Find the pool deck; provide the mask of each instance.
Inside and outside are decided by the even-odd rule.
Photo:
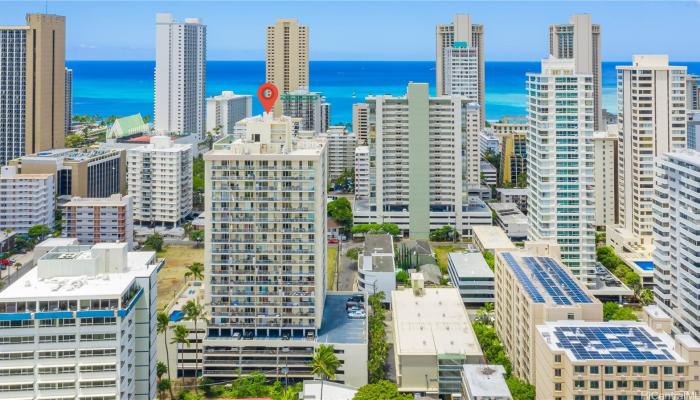
[[[322,343],[340,343],[351,344],[355,343],[360,344],[367,342],[367,317],[360,319],[352,319],[348,317],[345,307],[346,298],[352,295],[347,293],[337,294],[333,294],[327,293],[326,298],[321,329],[319,330],[317,342]]]

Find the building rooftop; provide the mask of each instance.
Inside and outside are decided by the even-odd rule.
[[[367,234],[364,238],[364,255],[381,254],[389,254],[393,256],[393,240],[391,236],[387,234]]]
[[[505,370],[503,366],[499,365],[465,364],[462,370],[462,378],[471,396],[479,398],[489,398],[508,399],[512,398],[505,379]]]
[[[450,268],[453,268],[458,277],[488,277],[493,278],[494,274],[486,262],[483,256],[480,252],[450,252],[448,256]]]
[[[654,331],[644,323],[629,321],[590,322],[584,321],[556,321],[537,326],[538,331],[552,351],[564,351],[571,360],[578,361],[607,360],[657,363],[664,360],[685,361],[675,350],[675,344],[672,338],[666,333]],[[700,350],[700,345],[687,335],[680,335],[680,339],[692,347]]]
[[[635,292],[625,285],[611,272],[601,264],[596,263],[594,279],[589,284],[589,290],[597,296],[632,296]]]
[[[528,194],[528,190],[530,189],[524,188],[497,188],[496,191],[504,195],[511,195],[509,196],[516,195],[527,196]]]
[[[543,303],[554,305],[569,306],[575,304],[587,304],[597,302],[595,298],[588,293],[571,274],[568,270],[551,257],[531,257],[528,253],[508,252],[501,252],[497,256],[503,258],[507,267],[511,269],[523,288],[528,294],[534,303]]]
[[[66,161],[78,161],[76,162],[91,160],[105,155],[118,154],[118,150],[110,149],[85,147],[87,148],[75,148],[55,149],[43,151],[33,154],[20,157],[24,161],[54,159],[60,159]]]
[[[504,224],[508,226],[512,224],[527,224],[528,222],[527,217],[520,210],[517,204],[513,203],[489,203],[489,207],[494,211],[495,211],[498,217]]]
[[[367,343],[367,322],[366,318],[350,318],[346,311],[346,300],[348,296],[362,293],[327,293],[326,295],[321,326],[318,333],[317,342],[322,343]]]
[[[136,277],[150,276],[154,269],[160,268],[160,264],[155,258],[155,252],[125,252],[123,243],[102,243],[92,247],[72,245],[55,247],[40,258],[37,265],[0,293],[0,301],[34,298],[38,300],[60,298],[101,298],[121,295],[132,283]],[[126,253],[126,260],[122,261],[120,255]],[[89,274],[90,269],[97,273]]]
[[[480,163],[480,168],[482,172],[487,173],[496,173],[497,171],[496,167],[491,164],[490,162],[483,160]]]
[[[93,207],[97,206],[106,207],[113,207],[124,206],[129,203],[130,196],[128,195],[113,194],[113,195],[103,198],[90,198],[72,197],[70,201],[63,204],[63,207]]]
[[[490,225],[474,225],[472,228],[473,236],[479,240],[486,249],[513,249],[515,246],[501,227]]]
[[[451,354],[473,356],[481,356],[482,352],[475,335],[458,289],[454,288],[423,288],[418,295],[412,289],[396,290],[392,291],[392,315],[394,323],[395,349],[400,355],[440,355]]]

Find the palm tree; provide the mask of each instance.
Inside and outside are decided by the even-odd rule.
[[[157,389],[159,393],[159,398],[162,400],[164,399],[165,386],[164,382],[169,382],[169,379],[163,380],[162,378],[164,374],[168,371],[166,364],[159,360],[156,365],[157,385]]]
[[[187,267],[187,271],[185,274],[185,278],[190,278],[194,280],[203,280],[204,276],[203,275],[204,270],[203,269],[203,264],[199,262],[196,262],[191,265]]]
[[[167,365],[166,370],[168,375],[168,379],[171,383],[172,381],[169,368],[167,368],[170,364],[169,359],[169,355],[167,335],[168,330],[170,323],[168,315],[162,310],[157,312],[157,323],[156,328],[157,334],[162,334],[163,336],[165,346],[166,358]],[[172,391],[172,387],[169,387],[171,400],[175,398]]]
[[[335,373],[340,366],[340,361],[334,353],[334,347],[331,345],[327,345],[321,344],[315,351],[314,355],[310,364],[311,369],[313,374],[320,377],[321,381],[321,400],[323,399],[323,383],[324,379],[335,380]]]
[[[173,332],[173,337],[170,343],[175,344],[182,346],[186,345],[188,348],[190,345],[190,341],[188,337],[189,333],[186,327],[182,324],[178,324],[172,328]],[[180,366],[182,370],[182,384],[184,388],[184,357],[180,356],[181,365]]]
[[[182,310],[185,315],[185,320],[193,321],[194,325],[195,341],[195,392],[198,393],[197,384],[197,379],[199,375],[199,345],[198,336],[197,321],[202,320],[206,322],[205,312],[203,306],[195,301],[194,300],[190,300],[183,306]]]

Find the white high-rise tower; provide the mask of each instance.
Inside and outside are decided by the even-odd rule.
[[[155,80],[154,123],[155,130],[162,133],[169,132],[179,132],[203,135],[205,131],[205,92],[206,70],[206,26],[197,18],[188,18],[183,22],[174,21],[171,14],[156,14],[156,57]]]
[[[595,265],[595,216],[593,160],[593,124],[594,118],[593,79],[591,74],[577,74],[573,60],[551,58],[542,61],[542,72],[528,74],[527,81],[528,97],[527,170],[529,190],[528,203],[529,237],[536,240],[554,239],[561,247],[561,260],[571,269],[573,274],[585,281],[586,276]]]

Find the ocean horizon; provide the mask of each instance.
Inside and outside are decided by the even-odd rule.
[[[310,90],[322,93],[331,105],[331,124],[351,123],[352,104],[363,102],[366,96],[383,94],[404,95],[408,82],[427,82],[434,94],[435,74],[435,61],[311,61],[309,68]],[[73,115],[84,115],[121,116],[139,113],[146,115],[153,115],[153,81],[155,61],[81,61],[66,61],[66,67],[73,69]],[[525,77],[528,72],[540,72],[540,61],[487,61],[485,65],[486,115],[487,120],[497,120],[506,115],[525,115]],[[236,93],[256,95],[257,88],[265,79],[265,61],[207,61],[206,97],[218,94],[224,90],[231,90]],[[617,113],[615,66],[620,65],[629,65],[629,62],[602,62],[603,107]],[[673,62],[672,65],[687,65],[689,73],[700,73],[700,62]],[[253,103],[253,114],[260,114],[263,109],[255,97]]]

